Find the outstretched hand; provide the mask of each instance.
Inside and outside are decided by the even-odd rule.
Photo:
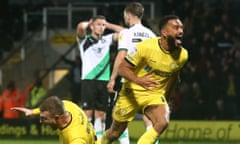
[[[12,107],[11,110],[19,111],[24,113],[26,115],[24,116],[29,116],[33,115],[33,111],[30,109],[23,107]]]

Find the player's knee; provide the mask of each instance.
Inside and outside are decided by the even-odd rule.
[[[169,119],[165,118],[161,118],[161,120],[155,122],[154,126],[159,134],[160,134],[168,127],[169,123]]]

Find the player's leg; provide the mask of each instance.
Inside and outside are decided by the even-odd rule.
[[[145,110],[145,114],[152,122],[153,127],[151,128],[142,135],[138,141],[138,144],[153,144],[158,138],[163,131],[167,128],[169,121],[169,117],[170,113],[168,105],[164,104],[162,104],[158,105],[148,106]]]
[[[95,119],[94,120],[94,128],[96,132],[97,139],[100,140],[102,136],[105,129],[105,115],[106,115],[105,111],[95,110],[94,115]]]
[[[106,118],[106,129],[109,129],[111,125],[112,121],[112,109],[113,109],[116,102],[118,96],[118,92],[120,91],[122,85],[121,81],[121,77],[117,77],[117,78],[115,82],[114,90],[116,90],[116,92],[111,94],[108,95],[110,95],[108,101],[108,106]],[[128,129],[127,127],[118,139],[119,143],[122,144],[130,144],[129,135]]]
[[[144,122],[144,124],[146,128],[146,130],[147,130],[152,127],[152,123],[151,120],[150,120],[144,115],[142,115],[142,118]]]
[[[152,124],[151,120],[150,120],[144,115],[142,115],[142,118],[144,122],[146,130],[147,131],[152,128]],[[159,142],[157,141],[153,144],[159,144]]]
[[[105,132],[101,140],[101,144],[110,144],[114,141],[117,140],[127,127],[128,122],[119,122],[115,120],[113,120],[111,127]]]
[[[88,117],[88,121],[91,122],[92,122],[93,112],[93,110],[91,109],[85,109],[87,108],[83,109],[83,110],[87,116]]]
[[[110,128],[111,129],[108,129],[102,139],[102,144],[106,144],[110,143],[115,140],[119,138],[122,133],[126,130],[128,122],[133,120],[137,111],[139,110],[138,103],[137,105],[136,101],[131,92],[126,93],[126,91],[125,89],[121,89],[121,90],[119,93],[119,94],[118,98],[114,107],[113,114],[112,113],[113,119],[114,119]]]
[[[95,117],[94,123],[94,127],[97,135],[97,138],[100,140],[102,136],[104,131],[105,131],[106,123],[106,113],[108,106],[108,93],[106,87],[107,82],[101,81],[96,81],[95,84],[95,89],[97,90],[95,94],[96,95],[95,100],[95,113],[94,117]]]
[[[118,139],[119,143],[122,144],[130,144],[129,135],[128,128],[126,128],[123,132]]]
[[[106,115],[106,129],[109,129],[111,125],[112,121],[112,110],[114,107],[114,105],[116,101],[118,93],[117,92],[113,94],[110,94],[110,95],[108,99],[108,107]],[[128,129],[127,127],[118,139],[119,143],[122,144],[130,144],[129,135]]]
[[[92,81],[88,80],[82,80],[81,91],[81,95],[82,99],[80,103],[81,108],[82,108],[87,116],[89,121],[92,122],[93,115],[94,105],[94,94],[92,88],[93,86]]]

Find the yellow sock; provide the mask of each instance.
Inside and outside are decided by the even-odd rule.
[[[145,131],[145,132],[139,139],[137,143],[138,144],[153,144],[157,139],[159,135],[154,128],[150,128],[149,130]]]
[[[101,144],[111,144],[111,142],[107,139],[106,132],[104,132],[104,134],[102,136],[101,140]]]

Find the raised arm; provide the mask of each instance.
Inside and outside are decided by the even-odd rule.
[[[125,28],[119,25],[114,24],[109,22],[107,22],[106,27],[106,28],[114,31],[118,33],[122,30]]]
[[[84,21],[80,22],[77,26],[76,32],[78,37],[83,38],[87,33],[87,29],[91,23],[93,21],[91,20],[87,21]]]
[[[23,107],[12,107],[11,110],[20,111],[18,112],[22,112],[26,115],[24,116],[29,116],[34,115],[32,109],[30,109]]]
[[[113,38],[115,42],[116,41],[118,40],[118,35],[120,31],[124,29],[125,28],[119,25],[114,24],[109,22],[107,22],[106,27],[108,29],[115,31]]]

